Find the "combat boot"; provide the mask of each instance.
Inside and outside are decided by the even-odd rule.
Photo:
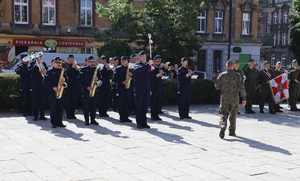
[[[225,129],[222,128],[220,131],[219,136],[221,139],[224,139],[225,135]]]

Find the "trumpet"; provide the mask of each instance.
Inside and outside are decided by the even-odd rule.
[[[96,89],[101,83],[98,82],[98,78],[97,76],[98,70],[103,68],[104,65],[102,64],[98,64],[93,74],[92,80],[90,86],[89,95],[90,97],[94,97],[95,95]]]
[[[66,69],[62,68],[59,79],[57,87],[56,97],[57,99],[61,99],[65,88],[67,88],[67,83],[65,81],[64,74],[65,70]]]

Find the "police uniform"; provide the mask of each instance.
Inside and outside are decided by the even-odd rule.
[[[22,100],[22,112],[24,116],[32,115],[31,114],[31,94],[30,77],[30,73],[28,65],[28,62],[21,62],[23,63],[19,64],[15,71],[20,77],[20,82],[21,86],[20,88]]]
[[[245,78],[246,99],[247,103],[246,102],[245,112],[248,113],[255,113],[252,109],[253,101],[254,101],[256,96],[257,84],[258,72],[256,68],[251,69],[248,67],[247,67],[244,72],[246,80]]]
[[[239,108],[239,94],[244,101],[245,97],[245,91],[244,86],[241,82],[241,76],[236,72],[232,70],[228,70],[220,74],[217,79],[215,85],[216,89],[221,91],[220,92],[221,99],[220,102],[220,111],[222,115],[220,123],[221,128],[220,135],[219,135],[222,139],[224,138],[224,134],[227,126],[227,120],[229,117],[230,125],[229,130],[231,136],[235,136],[236,124],[236,119]]]
[[[58,84],[62,69],[52,68],[47,73],[47,78],[46,78],[49,91],[49,95],[48,97],[50,109],[50,113],[51,123],[53,128],[60,127],[65,127],[65,125],[63,125],[63,99],[58,99],[56,96],[56,92],[52,89],[56,87],[57,89]]]
[[[75,111],[77,107],[78,108],[80,100],[81,91],[80,84],[80,70],[76,68],[75,68],[70,64],[66,63],[65,65],[66,71],[65,69],[65,73],[68,79],[66,80],[67,82],[68,87],[67,88],[65,91],[64,100],[64,106],[66,111],[67,119],[76,119],[75,115]]]
[[[126,88],[124,82],[126,80],[127,72],[127,67],[121,65],[116,68],[115,79],[118,98],[118,102],[119,102],[118,106],[118,110],[120,117],[120,122],[132,122],[128,119],[129,115],[129,97],[128,92],[129,94],[129,89]]]
[[[149,103],[150,95],[150,66],[144,63],[137,63],[134,68],[133,73],[134,86],[135,98],[136,112],[136,116],[137,128],[141,129],[144,128],[150,128],[147,124],[147,119],[146,115]]]
[[[296,105],[299,95],[299,82],[300,70],[298,68],[292,67],[291,68],[289,71],[288,77],[289,81],[289,99],[288,101],[290,106],[290,110],[293,111],[299,111],[299,110]],[[293,64],[297,64],[297,61],[295,60],[293,60]]]
[[[264,69],[260,71],[259,70],[258,83],[259,103],[260,113],[264,113],[264,108],[265,102],[267,102],[269,106],[269,113],[274,114],[275,114],[274,105],[275,104],[273,98],[272,93],[270,87],[269,81],[273,79],[274,75],[274,72],[270,69]]]
[[[108,68],[106,64],[101,71],[100,69],[100,75],[102,83],[97,89],[96,94],[97,103],[96,104],[98,108],[100,117],[109,117],[107,113],[108,110],[111,105],[112,96],[111,87],[111,80],[113,75],[113,71],[109,69]]]
[[[189,71],[188,68],[182,67],[180,67],[178,71],[178,82],[177,86],[178,102],[178,107],[180,119],[184,119],[186,118],[190,119],[189,113],[191,98],[191,76],[188,76]]]
[[[32,113],[35,121],[39,119],[41,120],[45,120],[45,110],[47,102],[48,92],[47,87],[46,89],[45,79],[41,74],[39,70],[34,60],[34,62],[32,62],[30,67],[31,77],[32,98]],[[42,63],[46,70],[48,70],[48,68],[45,62]]]
[[[88,87],[92,86],[91,85],[91,82],[93,78],[94,72],[96,69],[96,67],[92,67],[88,66],[81,69],[81,80],[82,94],[83,110],[84,114],[85,122],[86,125],[93,124],[97,125],[98,124],[95,120],[96,116],[96,97],[90,97]],[[97,75],[99,81],[100,79],[100,71],[98,69]]]
[[[154,120],[161,120],[160,116],[159,118],[159,113],[161,112],[161,108],[162,92],[162,75],[159,75],[161,70],[160,71],[159,65],[152,65],[151,68],[151,106],[151,119]]]

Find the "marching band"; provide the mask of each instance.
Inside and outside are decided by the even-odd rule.
[[[163,97],[163,81],[166,79],[177,79],[178,114],[180,119],[192,119],[189,114],[191,98],[191,79],[195,79],[191,61],[187,58],[182,58],[178,69],[170,68],[170,62],[162,63],[162,59],[158,54],[147,62],[145,52],[141,52],[131,57],[109,58],[102,56],[97,60],[92,56],[87,58],[84,65],[78,65],[72,54],[64,61],[58,57],[54,58],[49,69],[43,60],[43,53],[39,52],[23,58],[15,72],[21,76],[21,86],[23,102],[23,110],[24,116],[32,115],[34,121],[46,119],[45,110],[49,102],[51,124],[53,128],[66,126],[62,123],[64,110],[68,120],[78,118],[74,115],[80,104],[84,113],[85,125],[98,125],[96,118],[97,112],[100,117],[110,117],[107,113],[110,108],[119,113],[119,119],[121,123],[132,122],[129,118],[132,114],[136,115],[136,125],[138,129],[151,128],[148,124],[146,115],[150,106],[151,110],[151,120],[156,121],[161,121],[160,117]],[[243,84],[245,89],[245,114],[254,114],[252,107],[253,101],[259,92],[259,102],[260,113],[264,113],[264,106],[266,102],[269,104],[269,113],[274,114],[277,112],[281,112],[280,105],[274,102],[269,83],[273,78],[287,72],[290,84],[289,91],[290,97],[288,102],[292,111],[296,111],[300,110],[296,106],[298,95],[300,72],[296,59],[292,63],[291,69],[288,72],[283,70],[280,62],[277,62],[274,70],[271,69],[270,63],[264,62],[261,71],[257,69],[256,64],[254,60],[250,60],[247,66],[241,71],[238,61],[233,62],[233,69],[241,78],[241,84]],[[30,105],[32,105],[32,110],[29,109]],[[31,94],[32,99],[29,98]]]

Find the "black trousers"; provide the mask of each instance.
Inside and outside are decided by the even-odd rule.
[[[136,94],[135,98],[136,110],[136,122],[138,127],[142,127],[146,125],[147,125],[147,117],[146,117],[148,105],[148,98],[147,94]]]
[[[66,111],[67,118],[70,119],[74,118],[75,117],[75,113],[76,107],[77,109],[79,104],[80,98],[80,94],[79,89],[77,90],[69,88],[67,88],[66,90],[65,88],[65,93],[63,98],[64,100],[64,107]]]
[[[297,106],[296,106],[299,95],[299,86],[295,83],[290,83],[289,92],[289,100],[288,100],[290,107],[292,110],[296,110],[297,108]]]
[[[111,90],[110,88],[98,88],[96,92],[97,105],[96,103],[99,113],[99,115],[102,116],[106,115],[108,110],[111,105],[112,101],[112,97]]]
[[[118,109],[120,117],[120,121],[124,121],[128,120],[129,114],[129,103],[128,98],[129,98],[128,94],[128,90],[124,89],[119,91],[119,95],[118,100],[119,100]]]
[[[89,97],[89,94],[87,90],[84,94],[84,96],[82,100],[83,104],[83,109],[85,121],[88,123],[95,121],[96,113],[96,98],[94,97]]]
[[[253,102],[255,98],[255,91],[253,90],[249,91],[246,91],[246,101],[245,110],[247,111],[251,111],[252,109]]]
[[[44,89],[36,88],[38,89],[33,88],[32,91],[32,109],[33,117],[36,119],[38,119],[39,115],[40,117],[44,117],[45,115],[45,110],[47,99],[47,94],[45,90]]]
[[[151,118],[156,119],[159,117],[159,114],[161,110],[161,97],[162,99],[161,92],[158,90],[154,90],[156,91],[152,91],[151,98]]]
[[[180,91],[180,93],[178,93],[178,109],[180,118],[187,118],[189,116],[190,106],[191,96],[190,98],[191,94],[191,91],[187,90],[183,90],[185,91]]]
[[[135,101],[133,88],[130,88],[128,91],[128,102],[129,106],[128,104],[129,110],[129,114],[135,114],[136,109],[136,105]]]
[[[274,108],[275,104],[272,96],[272,93],[269,87],[267,86],[263,87],[259,90],[259,105],[260,111],[263,111],[265,103],[267,102],[269,107],[269,112],[271,113],[275,111],[275,106]]]
[[[32,112],[32,104],[31,91],[28,89],[21,89],[22,106],[23,107],[21,107],[23,115],[25,115],[26,116],[31,114]]]
[[[49,99],[50,113],[51,124],[54,126],[59,126],[63,124],[62,122],[63,118],[63,103],[62,99],[57,99],[55,95],[54,94],[50,94],[52,95],[49,95]]]

